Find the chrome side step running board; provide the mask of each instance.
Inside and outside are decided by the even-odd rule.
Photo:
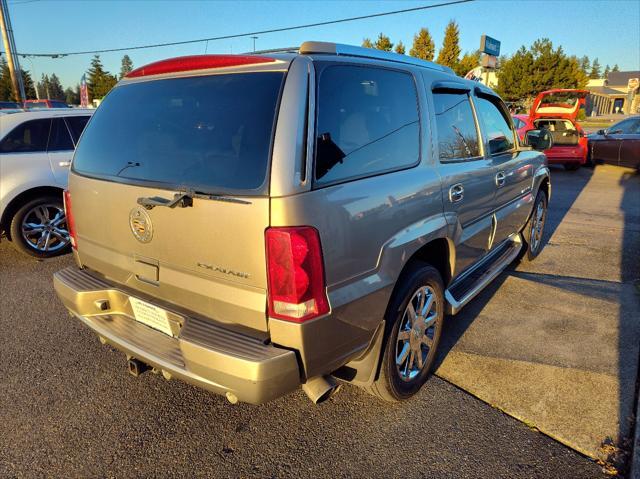
[[[516,259],[523,246],[522,237],[518,234],[501,245],[493,252],[484,259],[475,267],[463,276],[455,281],[445,292],[445,299],[449,304],[448,313],[455,315],[470,301],[478,294],[492,281],[512,262]]]

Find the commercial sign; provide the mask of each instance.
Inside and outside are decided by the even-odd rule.
[[[500,48],[501,42],[493,38],[486,35],[482,35],[480,45],[480,51],[488,55],[494,56],[496,57],[500,55]]]

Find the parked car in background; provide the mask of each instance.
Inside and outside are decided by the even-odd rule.
[[[224,394],[232,402],[263,403],[301,387],[314,402],[324,401],[336,389],[336,379],[361,386],[385,400],[396,401],[413,396],[427,379],[435,358],[445,313],[455,314],[519,255],[532,261],[540,252],[550,190],[550,175],[543,153],[519,145],[507,108],[490,88],[456,76],[449,68],[403,55],[334,43],[306,42],[295,52],[260,55],[203,55],[160,61],[134,70],[116,85],[95,113],[75,153],[65,201],[76,265],[54,274],[55,290],[67,309],[102,339],[127,354],[129,371],[136,376],[148,369]],[[533,132],[539,149],[549,148],[549,132]]]
[[[52,108],[70,108],[68,104],[62,101],[58,100],[53,100],[43,99],[41,100],[26,100],[24,104],[24,108],[27,109]]]
[[[636,168],[640,169],[640,116],[634,116],[625,119],[617,123],[606,129],[597,132],[588,136],[589,152],[589,157],[592,162],[602,162],[615,165]]]
[[[22,107],[21,103],[10,101],[0,101],[0,110],[9,109],[21,109]]]
[[[553,147],[545,152],[550,164],[562,164],[568,170],[575,170],[586,163],[588,147],[585,133],[576,121],[579,111],[584,104],[588,91],[571,89],[556,89],[542,92],[535,99],[528,118],[535,129],[540,129],[544,128],[550,131],[553,138]]]
[[[511,116],[512,117],[518,136],[521,142],[525,141],[526,132],[532,130],[536,128],[530,120],[529,115],[523,114],[516,114]]]
[[[0,112],[0,234],[4,234],[19,251],[38,258],[45,258],[64,253],[69,251],[69,235],[63,205],[63,191],[67,184],[68,173],[75,146],[93,110],[68,109],[49,109],[36,111]]]

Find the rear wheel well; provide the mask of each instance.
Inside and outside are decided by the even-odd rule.
[[[445,288],[447,287],[451,279],[452,270],[451,266],[450,245],[446,238],[438,238],[430,242],[423,246],[415,252],[403,268],[403,272],[412,266],[417,262],[427,263],[437,269],[441,276]]]
[[[30,189],[23,192],[11,200],[5,209],[0,220],[0,231],[4,231],[9,238],[10,239],[9,225],[15,213],[21,206],[35,198],[47,196],[58,196],[62,197],[63,189],[58,187],[44,186]]]

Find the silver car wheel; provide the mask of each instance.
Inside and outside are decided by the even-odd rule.
[[[536,208],[535,212],[533,214],[531,230],[530,241],[531,247],[531,251],[536,252],[541,244],[543,235],[545,222],[546,218],[546,209],[543,201],[539,201]]]
[[[35,206],[27,212],[22,221],[21,228],[22,236],[26,243],[30,247],[39,252],[54,252],[64,248],[68,245],[70,241],[66,223],[66,218],[64,210],[55,204],[46,203]]]
[[[429,355],[434,353],[433,342],[435,335],[436,321],[440,313],[437,306],[436,295],[433,289],[428,286],[422,286],[414,293],[405,310],[399,325],[395,353],[395,364],[400,377],[404,381],[410,381],[417,377],[428,362]]]

